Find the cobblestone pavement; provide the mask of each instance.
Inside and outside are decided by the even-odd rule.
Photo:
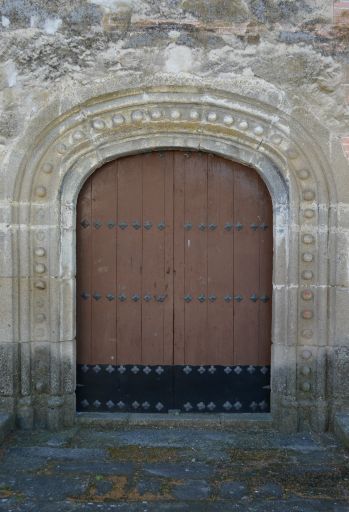
[[[157,428],[135,427],[106,431],[101,431],[84,428],[74,428],[54,434],[47,432],[17,432],[10,437],[0,451],[0,511],[41,512],[110,511],[141,512],[164,511],[203,512],[207,511],[296,512],[349,512],[349,453],[339,446],[331,435],[284,435],[268,432],[227,431],[209,428]]]

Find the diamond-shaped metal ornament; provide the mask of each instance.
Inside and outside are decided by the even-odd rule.
[[[114,407],[115,405],[113,401],[109,400],[110,401],[106,402],[106,406],[110,409]]]
[[[147,376],[150,372],[151,373],[152,370],[151,369],[149,366],[147,366],[143,369],[143,374],[144,372]]]
[[[211,365],[208,370],[208,372],[212,375],[216,372],[216,368],[215,367]]]
[[[243,371],[241,367],[240,366],[236,366],[234,369],[234,372],[238,375]]]
[[[134,294],[132,297],[132,301],[137,302],[140,300],[140,296],[138,294]]]
[[[156,301],[159,302],[164,302],[166,298],[166,295],[159,295],[157,296],[156,297]]]
[[[205,369],[203,366],[200,366],[197,371],[202,375],[204,373],[205,373],[206,370]]]
[[[229,303],[233,300],[233,296],[232,296],[229,294],[228,294],[224,297],[224,301],[228,303]]]
[[[84,299],[82,300],[87,300],[90,296],[85,290],[81,295],[81,297]]]
[[[90,405],[88,401],[85,399],[81,401],[81,403],[82,407],[86,408],[87,407]]]
[[[200,411],[205,409],[206,407],[204,403],[203,402],[199,402],[197,405],[198,410],[200,410]]]
[[[111,229],[115,227],[115,223],[114,222],[110,220],[110,221],[107,222],[107,226],[110,230]]]
[[[159,227],[157,228],[161,231],[165,229],[166,227],[165,223],[164,222],[160,222],[157,227]]]
[[[252,375],[254,373],[255,373],[256,370],[254,366],[250,365],[249,367],[248,365],[247,372]]]
[[[187,295],[184,297],[184,301],[187,303],[191,302],[192,301],[192,297],[191,295]]]
[[[187,412],[188,412],[193,409],[193,407],[190,402],[186,402],[183,406],[184,410]]]
[[[259,406],[261,410],[265,410],[268,406],[268,405],[263,399],[263,401],[259,403]]]
[[[211,402],[207,405],[207,409],[211,411],[213,411],[216,407],[216,405],[212,402]]]
[[[149,402],[146,401],[142,403],[142,408],[146,410],[147,410],[151,407],[150,406]]]
[[[265,375],[267,372],[268,374],[268,368],[264,366],[265,367],[263,367],[260,369],[261,373]]]
[[[126,295],[122,293],[123,294],[118,295],[118,298],[120,302],[125,302],[127,300],[127,296]]]
[[[210,295],[208,298],[211,303],[215,302],[217,299],[218,298],[214,295]]]
[[[192,225],[191,223],[187,223],[185,224],[184,225],[184,229],[188,231],[192,229]]]
[[[238,295],[233,298],[239,303],[243,300],[243,297],[240,295]]]
[[[126,367],[122,365],[121,365],[119,366],[118,366],[117,370],[121,375],[126,372]]]
[[[255,294],[251,295],[250,300],[254,302],[257,302],[258,300],[258,296],[254,293]]]
[[[225,230],[227,231],[231,231],[233,227],[233,224],[229,223],[226,223],[224,227]]]
[[[93,371],[97,374],[101,371],[101,367],[99,365],[95,365],[93,368]]]
[[[242,408],[242,404],[238,401],[237,400],[234,404],[234,408],[237,410],[240,410]]]
[[[223,404],[223,408],[227,411],[231,410],[233,406],[232,405],[229,401],[227,401]]]
[[[121,409],[125,407],[125,403],[121,401],[120,401],[116,404],[119,409]]]
[[[158,402],[155,406],[156,409],[160,412],[164,407],[164,405],[160,402]]]
[[[134,409],[138,409],[140,406],[140,404],[136,401],[135,401],[131,404]]]
[[[147,230],[150,230],[152,227],[152,223],[150,221],[146,221],[144,224],[144,228]]]
[[[268,302],[270,299],[270,298],[271,297],[264,295],[260,297],[260,301],[262,301],[264,303]]]
[[[235,226],[237,230],[237,231],[241,231],[243,229],[243,225],[241,223],[237,223]]]
[[[84,364],[81,368],[84,373],[85,373],[89,370],[89,366],[85,364],[85,366]]]
[[[228,366],[224,368],[224,373],[226,373],[228,375],[233,371],[231,367]]]
[[[251,229],[254,231],[256,231],[257,230],[259,226],[256,224],[254,223],[250,225]]]
[[[164,373],[165,370],[160,366],[158,366],[155,370],[155,374],[156,372],[159,376],[163,373]]]
[[[132,223],[132,227],[136,230],[139,230],[141,227],[141,225],[139,221],[135,221]]]
[[[144,299],[146,302],[150,302],[152,300],[152,296],[150,294],[146,294],[144,297]]]
[[[134,366],[131,368],[131,372],[136,375],[137,374],[139,373],[140,369],[139,370],[138,366]]]
[[[80,223],[80,225],[84,228],[86,228],[90,226],[90,224],[88,220],[87,219],[83,219]]]
[[[201,294],[201,295],[197,297],[198,301],[202,303],[205,302],[206,298],[205,295]]]
[[[115,370],[115,369],[112,365],[108,365],[105,370],[107,372],[110,374],[114,372]]]
[[[125,230],[128,226],[128,224],[124,221],[120,221],[118,225],[120,229]]]
[[[249,407],[254,411],[257,409],[258,405],[254,400],[250,405]]]
[[[268,227],[268,225],[264,223],[260,225],[260,229],[264,230],[265,231]]]
[[[200,229],[198,230],[204,231],[206,229],[206,225],[204,223],[200,223],[198,227]]]
[[[186,365],[183,369],[183,372],[187,375],[189,375],[192,371],[191,367],[187,365],[187,367]]]
[[[102,403],[98,400],[96,400],[93,402],[93,406],[96,408],[99,408],[101,404]]]
[[[95,228],[98,229],[101,227],[102,227],[102,225],[101,221],[97,220],[96,220],[94,224]]]
[[[209,224],[208,228],[210,228],[208,229],[212,231],[215,230],[217,227],[217,225],[213,223],[211,224]]]
[[[109,301],[113,301],[115,299],[115,295],[111,293],[108,293],[106,296],[106,297]]]
[[[96,301],[100,300],[102,296],[97,292],[96,291],[93,295],[93,297]]]

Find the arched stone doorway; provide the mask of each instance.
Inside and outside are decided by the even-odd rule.
[[[79,195],[77,211],[77,404],[78,411],[104,411],[163,412],[178,410],[182,412],[266,412],[270,410],[270,374],[273,222],[269,192],[258,174],[252,168],[203,152],[165,151],[125,157],[106,164],[89,177]]]

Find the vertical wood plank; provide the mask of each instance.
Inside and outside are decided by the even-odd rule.
[[[184,228],[185,220],[185,169],[187,158],[186,153],[179,151],[175,151],[174,154],[174,251],[174,271],[173,269],[174,282],[174,365],[180,365],[185,363],[185,304],[184,300],[185,292],[185,232]]]
[[[91,234],[92,272],[91,289],[92,295],[99,294],[100,298],[92,298],[92,348],[91,355],[93,364],[116,364],[116,326],[115,301],[108,301],[107,296],[111,293],[115,295],[116,271],[116,246],[115,242],[116,232],[115,227],[109,228],[108,223],[115,220],[116,188],[116,162],[110,162],[94,173],[92,177],[92,225]]]
[[[185,222],[189,222],[193,225],[191,230],[185,230],[185,294],[192,295],[192,301],[185,304],[185,364],[197,365],[206,363],[207,357],[207,237],[207,154],[199,153],[193,153],[185,162]],[[202,295],[206,297],[205,301],[201,303],[197,298]],[[199,228],[200,224],[206,225],[204,231]]]
[[[252,224],[261,225],[260,205],[258,203],[258,176],[256,172],[239,164],[233,164],[239,171],[235,173],[234,196],[235,223],[240,222],[243,226],[241,231],[234,230],[234,242],[235,246],[234,257],[234,296],[241,295],[244,299],[240,302],[235,301],[234,310],[234,363],[239,365],[252,364],[257,364],[258,358],[258,347],[259,307],[258,302],[254,302],[250,299],[254,294],[258,295],[259,289],[259,274],[260,270],[259,259],[259,231],[251,228]]]
[[[142,311],[142,364],[164,364],[164,302],[158,302],[159,297],[167,295],[165,288],[165,230],[158,230],[158,224],[165,221],[165,186],[164,157],[162,153],[151,153],[143,156],[143,270],[142,275],[143,291],[143,298],[148,295],[152,299],[148,301],[143,300]],[[150,229],[146,229],[147,223],[152,223]]]
[[[77,364],[90,364],[91,360],[91,302],[93,299],[91,297],[91,228],[91,179],[88,179],[80,191],[77,207],[76,234],[77,262],[77,287],[76,285],[77,294]],[[81,297],[85,292],[86,298]]]
[[[118,159],[118,207],[117,216],[118,220],[117,237],[117,296],[127,296],[127,301],[117,300],[117,364],[140,364],[141,360],[142,323],[141,325],[142,304],[142,228],[136,229],[132,226],[133,221],[142,225],[142,169],[143,155],[137,155]],[[131,300],[134,295],[140,296],[138,301]],[[120,226],[123,222],[128,225],[123,230]]]
[[[206,364],[226,365],[233,364],[234,352],[234,302],[226,302],[223,298],[234,293],[234,267],[233,263],[234,251],[234,238],[233,231],[225,230],[225,225],[232,222],[234,215],[234,173],[230,162],[218,157],[213,156],[208,158],[208,223],[216,225],[215,229],[208,229],[208,294],[218,297],[214,302],[208,302],[208,343]]]

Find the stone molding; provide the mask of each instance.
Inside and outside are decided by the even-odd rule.
[[[3,392],[5,408],[9,408],[9,398],[13,397],[19,423],[24,427],[69,425],[74,421],[75,409],[75,213],[77,197],[83,183],[91,173],[105,162],[124,155],[160,149],[179,148],[211,152],[252,166],[265,181],[272,197],[274,213],[274,265],[273,288],[272,414],[275,425],[288,431],[309,426],[317,430],[325,430],[328,424],[327,359],[329,340],[330,276],[335,273],[335,261],[328,261],[329,232],[338,222],[333,207],[338,201],[331,168],[324,152],[309,129],[305,130],[298,120],[273,105],[232,92],[209,88],[200,90],[183,85],[163,86],[121,91],[93,98],[65,113],[46,126],[28,153],[18,162],[12,206],[12,217],[14,226],[12,272],[15,293],[13,307],[20,322],[5,337],[4,341],[19,378],[8,383],[7,391]]]

